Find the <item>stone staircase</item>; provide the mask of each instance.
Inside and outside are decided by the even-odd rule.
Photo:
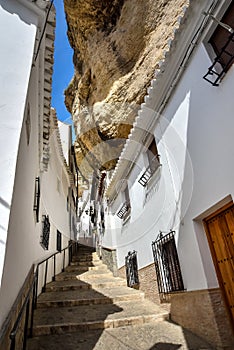
[[[149,349],[149,347],[130,347],[125,342],[123,346],[120,334],[126,333],[125,338],[131,340],[130,334],[134,334],[140,326],[139,333],[145,332],[145,340],[150,329],[155,328],[158,324],[166,323],[165,320],[169,317],[168,313],[159,306],[145,299],[144,300],[144,292],[126,287],[126,281],[113,275],[91,249],[84,246],[80,246],[77,256],[74,257],[70,266],[66,268],[66,271],[56,276],[56,281],[49,283],[46,288],[46,292],[39,296],[34,318],[33,338],[28,340],[27,350],[85,350],[98,349],[102,350],[109,349]],[[109,340],[105,339],[111,336]],[[117,334],[119,334],[119,340]]]

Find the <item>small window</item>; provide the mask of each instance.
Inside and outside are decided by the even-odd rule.
[[[41,238],[41,242],[40,242],[42,247],[46,250],[48,250],[49,244],[50,229],[50,225],[49,216],[47,215],[43,215],[42,233]]]
[[[152,247],[154,259],[157,278],[159,293],[161,294],[165,294],[178,291],[184,291],[184,286],[180,266],[179,260],[174,237],[175,232],[172,231],[164,236],[160,233],[159,237],[152,243]]]
[[[154,171],[155,167],[155,165],[158,165],[158,152],[156,142],[154,138],[148,148],[147,153],[148,160],[150,169],[153,171]]]
[[[145,171],[142,175],[138,181],[141,185],[145,187],[150,179],[159,167],[160,165],[159,156],[155,139],[155,137],[150,144],[146,152],[147,155],[148,165]]]
[[[123,192],[124,196],[124,202],[117,214],[117,216],[121,219],[125,220],[125,221],[130,217],[131,211],[130,199],[129,192],[128,184]]]
[[[38,224],[39,220],[40,202],[40,178],[38,177],[36,177],[35,181],[35,185],[34,200],[34,204],[33,209],[35,212],[36,217],[36,221]]]
[[[215,86],[218,86],[220,82],[232,65],[234,61],[234,30],[232,33],[230,28],[234,29],[234,3],[232,2],[223,16],[220,21],[210,38],[208,42],[211,46],[214,52],[215,56],[213,63],[208,69],[208,71],[203,78]],[[227,29],[223,27],[227,25]]]
[[[57,251],[61,252],[62,248],[62,236],[61,231],[60,233],[57,229]]]

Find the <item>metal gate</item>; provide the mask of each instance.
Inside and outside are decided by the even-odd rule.
[[[138,268],[137,259],[137,252],[135,251],[131,252],[128,252],[128,254],[125,258],[126,275],[127,281],[127,285],[130,287],[135,288],[140,285],[139,284]]]
[[[175,231],[171,231],[164,236],[161,232],[156,240],[152,243],[152,247],[156,272],[159,294],[167,294],[172,292],[184,290],[184,286],[181,272],[179,260],[174,237]]]

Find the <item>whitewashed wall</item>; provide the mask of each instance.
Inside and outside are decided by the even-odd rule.
[[[1,282],[0,295],[0,327],[1,327],[18,294],[33,263],[37,262],[56,251],[56,240],[57,228],[63,234],[62,239],[63,247],[67,246],[70,237],[69,214],[66,207],[69,180],[59,153],[53,133],[50,142],[51,149],[48,173],[40,173],[39,128],[42,124],[43,112],[39,107],[43,96],[39,97],[39,89],[42,94],[39,82],[43,77],[44,48],[45,44],[42,39],[41,49],[36,64],[32,65],[37,28],[39,18],[43,24],[44,14],[35,4],[29,3],[29,7],[36,8],[35,13],[28,10],[21,1],[8,1],[0,0],[0,40],[1,44],[0,57],[0,162],[1,169],[0,176],[0,275]],[[49,246],[49,250],[45,251],[40,244],[42,229],[42,214],[48,214],[51,222],[51,230]],[[35,179],[39,175],[41,182],[40,223],[36,223],[35,214],[33,210],[35,185]],[[26,122],[28,107],[30,107],[30,137],[28,142],[26,132]],[[57,192],[57,178],[61,179],[61,192]],[[49,267],[49,279],[53,271]]]
[[[71,130],[72,126],[63,122],[59,121],[58,120],[58,125],[60,134],[61,142],[63,150],[64,157],[65,157],[67,164],[69,164],[69,153],[71,146],[72,131]]]
[[[33,255],[34,248],[29,248],[35,236],[35,224],[31,218],[25,228],[25,221],[32,213],[35,174],[38,160],[35,156],[37,141],[37,121],[31,118],[32,128],[31,141],[35,136],[35,145],[26,146],[26,131],[23,121],[32,63],[37,25],[37,17],[34,13],[23,7],[15,1],[0,1],[0,40],[1,44],[0,61],[0,98],[1,102],[0,115],[0,165],[1,169],[0,176],[0,277],[2,283],[0,293],[1,306],[0,321],[1,325],[22,284],[22,280],[26,277],[26,273],[29,269],[29,262]],[[29,97],[32,116],[38,116],[37,85],[35,81],[37,77],[37,67],[32,71],[31,83],[35,90]],[[16,201],[13,197],[14,181],[15,183],[15,192],[20,200]],[[4,258],[8,265],[3,274]],[[15,172],[23,174],[15,180]],[[23,142],[19,142],[22,133]],[[17,217],[13,214],[17,208]],[[27,246],[27,255],[23,253]],[[24,158],[24,164],[20,162]],[[18,156],[18,147],[20,151]],[[11,234],[7,235],[11,230]]]
[[[234,143],[233,139],[234,121],[233,115],[234,105],[233,93],[234,89],[234,65],[229,71],[219,87],[213,87],[202,79],[211,63],[204,46],[200,44],[161,117],[153,133],[156,137],[162,166],[150,182],[152,186],[148,192],[139,184],[135,173],[142,174],[144,169],[142,153],[128,179],[132,210],[130,222],[126,223],[122,228],[110,227],[109,231],[116,243],[112,248],[117,248],[118,263],[119,267],[123,266],[125,256],[129,250],[135,249],[138,253],[139,269],[153,262],[151,243],[157,236],[160,230],[167,233],[170,229],[176,230],[176,239],[185,287],[189,290],[217,287],[218,284],[204,230],[202,224],[202,220],[210,211],[222,206],[232,198],[234,193],[233,176],[234,170],[233,155]],[[110,209],[115,213],[119,204],[120,194]],[[121,226],[121,220],[115,215],[112,219]],[[103,244],[107,244],[108,238]]]
[[[25,8],[22,10],[21,5],[17,4],[17,1],[0,1],[0,40],[1,44],[0,59],[0,98],[1,102],[0,111],[0,166],[1,170],[0,175],[0,251],[0,284],[1,281],[5,252],[10,211],[11,206],[14,180],[19,142],[24,113],[26,97],[30,74],[37,26],[37,18],[35,14]]]
[[[69,208],[67,207],[67,203],[68,189],[70,184],[68,175],[59,151],[59,146],[58,148],[56,133],[52,131],[50,138],[50,158],[48,171],[42,174],[42,193],[41,198],[42,210],[42,214],[49,214],[50,221],[53,226],[57,229],[65,236],[70,240],[69,213]]]

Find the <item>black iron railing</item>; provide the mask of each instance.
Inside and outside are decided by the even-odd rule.
[[[161,165],[160,162],[160,155],[156,155],[150,162],[150,163],[143,174],[142,175],[138,181],[141,185],[145,187],[150,179],[159,167]]]
[[[43,281],[43,285],[41,290],[42,294],[46,289],[48,270],[48,264],[49,260],[53,259],[53,275],[52,279],[54,282],[55,278],[57,269],[56,268],[56,256],[59,254],[63,254],[62,273],[65,269],[66,252],[68,252],[68,265],[70,265],[73,255],[77,254],[78,246],[78,242],[71,241],[67,247],[61,250],[61,252],[57,252],[44,259],[37,264],[34,271],[33,279],[30,285],[28,292],[20,309],[17,318],[10,334],[10,340],[11,344],[10,346],[10,350],[15,350],[17,344],[17,348],[19,350],[18,341],[16,345],[16,338],[18,334],[23,328],[23,334],[21,334],[22,344],[21,350],[26,350],[28,337],[32,337],[33,331],[34,312],[37,307],[38,285],[39,274],[41,265],[45,264],[44,272],[44,276],[42,276]]]
[[[157,239],[152,243],[152,247],[155,265],[159,294],[167,294],[173,292],[180,291],[184,290],[184,286],[181,272],[179,260],[174,237],[175,231],[171,231],[164,236],[160,233]]]
[[[36,221],[37,223],[39,222],[39,218],[40,202],[40,178],[38,177],[36,177],[35,182],[35,188],[34,203],[33,210],[35,211],[36,217]]]
[[[46,250],[48,250],[49,246],[50,227],[49,215],[43,215],[42,231],[40,245]]]
[[[126,271],[127,285],[132,288],[138,288],[139,286],[138,266],[137,261],[137,252],[135,251],[131,252],[128,252],[128,254],[125,258],[125,265]]]
[[[234,31],[228,38],[227,42],[225,44],[219,53],[214,60],[213,64],[208,68],[208,72],[203,76],[203,78],[214,86],[219,86],[220,83],[222,79],[230,67],[234,62],[233,46],[234,44]],[[233,51],[229,51],[229,47],[231,47]],[[224,60],[224,57],[228,57],[228,59]]]

